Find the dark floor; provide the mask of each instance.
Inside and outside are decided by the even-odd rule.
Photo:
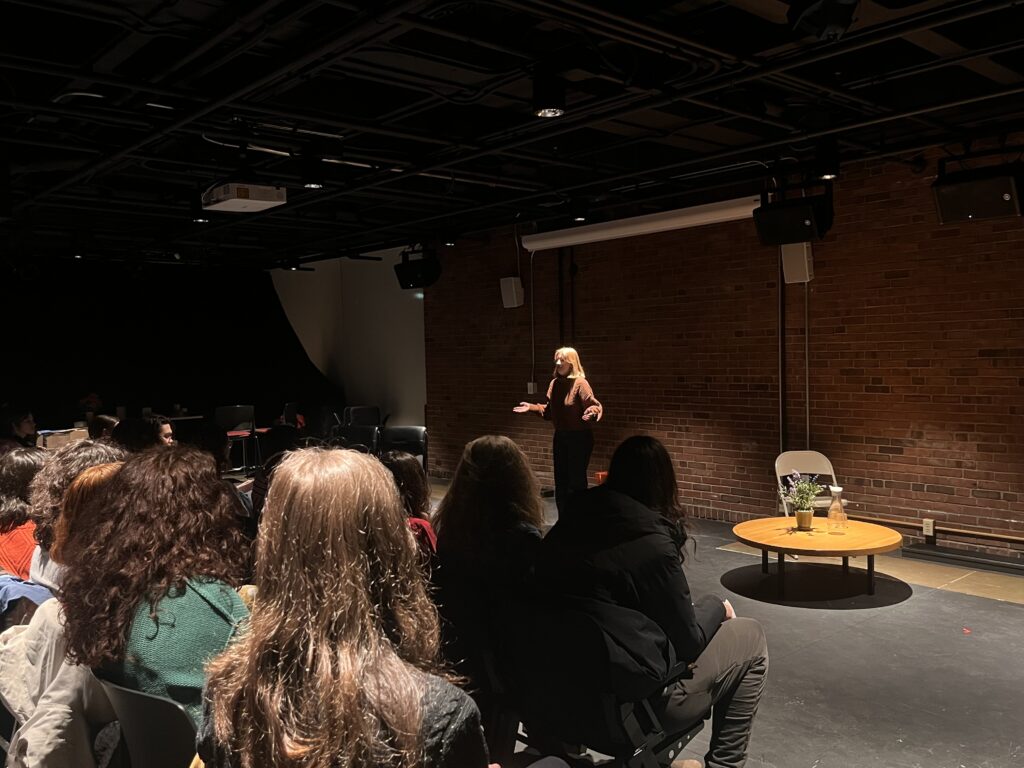
[[[733,603],[738,615],[754,617],[765,626],[771,657],[768,686],[755,724],[748,766],[827,768],[1007,768],[1024,764],[1024,605],[1009,599],[994,599],[911,582],[934,583],[917,562],[900,580],[880,573],[875,597],[859,594],[860,573],[854,571],[846,583],[837,564],[787,563],[787,603],[776,601],[774,563],[767,578],[760,571],[760,556],[730,549],[736,545],[729,525],[695,520],[696,554],[688,554],[686,571],[693,595],[715,592]],[[1001,593],[1024,597],[1024,577],[1000,576]],[[709,724],[683,756],[702,758],[710,735]]]

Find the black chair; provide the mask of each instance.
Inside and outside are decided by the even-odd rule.
[[[381,452],[392,450],[407,452],[415,456],[422,456],[423,471],[427,471],[428,440],[426,428],[422,426],[395,426],[383,428],[381,435]]]
[[[255,429],[254,406],[250,405],[217,406],[214,412],[214,420],[217,426],[229,433],[229,439],[233,447],[235,443],[241,443],[242,449],[242,463],[240,467],[233,467],[233,470],[249,471],[250,467],[248,447],[250,442],[254,445],[254,465],[260,465],[259,443],[256,437]],[[246,432],[245,436],[231,433]]]
[[[104,680],[99,680],[120,723],[122,738],[127,746],[131,767],[136,768],[187,768],[196,754],[196,726],[183,706],[174,701],[126,688]]]
[[[343,421],[345,426],[382,426],[386,422],[386,418],[382,421],[379,406],[352,406],[344,408],[344,416]]]
[[[509,602],[495,618],[498,673],[509,695],[507,709],[519,712],[530,743],[537,741],[543,750],[550,743],[579,744],[615,758],[616,764],[630,768],[658,768],[678,759],[683,747],[704,728],[702,720],[678,732],[666,732],[657,713],[657,703],[666,687],[690,675],[687,665],[676,661],[671,644],[658,626],[637,611],[596,601],[572,598],[538,598]],[[507,753],[509,745],[498,745],[497,753]],[[508,735],[507,714],[502,723],[504,735]]]
[[[375,425],[349,425],[337,427],[332,431],[332,443],[341,447],[356,450],[373,455],[379,455],[380,428]]]

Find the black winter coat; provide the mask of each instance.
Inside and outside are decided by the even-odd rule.
[[[536,568],[538,587],[553,592],[587,598],[631,608],[645,615],[659,625],[673,645],[679,661],[694,662],[708,644],[726,616],[721,598],[709,595],[694,603],[682,567],[682,560],[672,527],[660,514],[628,496],[603,486],[574,495],[567,510],[543,540]]]

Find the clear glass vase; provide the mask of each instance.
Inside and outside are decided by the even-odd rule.
[[[828,528],[830,531],[841,532],[847,527],[847,515],[843,506],[842,499],[843,487],[830,485],[829,487],[832,497],[828,512]]]

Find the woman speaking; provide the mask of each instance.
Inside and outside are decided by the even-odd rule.
[[[554,423],[553,456],[556,505],[560,514],[569,496],[574,492],[588,488],[587,470],[593,446],[593,438],[590,422],[599,421],[603,415],[603,408],[588,382],[577,351],[571,347],[562,347],[555,351],[553,377],[548,387],[546,404],[522,402],[512,410],[518,413],[535,412]]]

